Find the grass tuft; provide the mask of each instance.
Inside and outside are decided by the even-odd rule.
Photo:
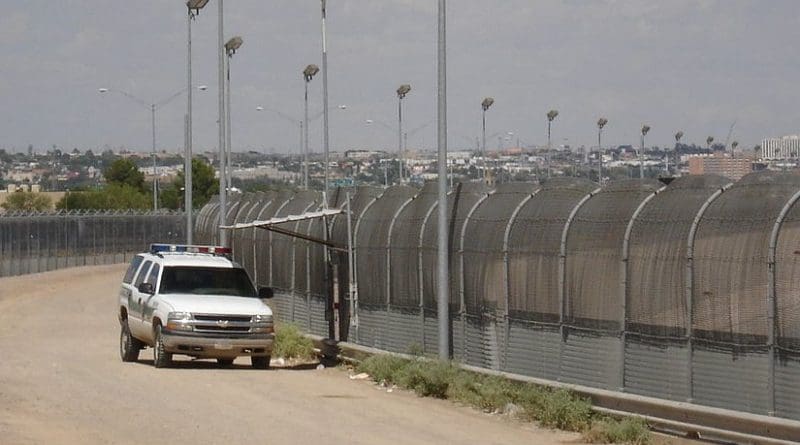
[[[616,419],[607,418],[599,420],[593,422],[590,428],[585,431],[583,436],[586,441],[592,443],[622,443],[634,445],[645,445],[651,442],[651,433],[645,420],[640,418],[626,418],[618,420]]]
[[[627,443],[635,445],[649,444],[651,437],[646,422],[637,418],[627,418],[620,420],[607,417],[598,417],[592,409],[590,401],[564,389],[553,390],[531,384],[516,382],[502,377],[486,375],[463,370],[451,362],[433,361],[422,358],[407,359],[391,355],[373,355],[359,364],[356,371],[368,373],[377,383],[392,384],[413,391],[421,396],[452,400],[488,412],[507,413],[528,421],[535,421],[546,427],[583,433],[585,440],[595,443]]]
[[[273,349],[273,356],[288,359],[313,359],[315,355],[313,343],[309,338],[305,337],[295,325],[291,324],[282,324],[277,328],[275,342]]]

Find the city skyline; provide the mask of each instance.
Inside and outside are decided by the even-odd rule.
[[[560,114],[553,124],[553,141],[576,146],[596,146],[596,122],[600,115],[610,119],[603,136],[604,146],[638,145],[641,123],[651,125],[647,145],[672,146],[675,131],[685,131],[684,142],[702,144],[708,135],[723,143],[732,122],[737,121],[733,136],[746,149],[766,138],[798,133],[793,112],[799,93],[792,83],[800,68],[788,46],[800,36],[800,6],[790,1],[678,1],[665,4],[640,1],[508,1],[496,6],[469,0],[449,11],[450,148],[472,148],[480,130],[480,100],[489,95],[498,101],[487,114],[487,134],[514,132],[523,145],[543,145],[546,141],[546,111],[554,107]],[[64,149],[110,146],[144,150],[150,145],[150,113],[122,96],[97,94],[98,88],[116,88],[153,103],[181,89],[185,80],[185,9],[181,2],[145,1],[122,11],[117,4],[76,0],[53,12],[53,3],[35,0],[9,6],[0,22],[0,40],[9,61],[0,75],[0,93],[10,105],[0,112],[0,146],[24,151],[30,143],[39,148],[55,144]],[[331,112],[331,140],[334,151],[365,147],[390,148],[396,145],[396,87],[406,82],[414,87],[404,101],[406,129],[424,128],[409,136],[409,148],[435,146],[435,115],[435,5],[419,0],[364,1],[342,0],[328,3],[331,105],[347,104],[347,109]],[[302,67],[320,60],[319,2],[276,1],[269,8],[254,0],[241,0],[226,7],[226,35],[242,35],[245,42],[234,64],[232,110],[234,151],[254,147],[299,153],[298,129],[270,108],[298,118],[302,117]],[[195,93],[195,144],[199,152],[216,146],[216,8],[205,8],[194,25],[195,79],[209,90]],[[184,103],[179,99],[160,110],[157,116],[158,149],[182,147]],[[312,111],[321,109],[321,83],[317,78],[309,86]],[[321,121],[311,122],[311,150],[321,150]],[[368,118],[386,125],[366,125]]]

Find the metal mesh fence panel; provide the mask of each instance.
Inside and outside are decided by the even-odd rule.
[[[264,229],[257,229],[255,232],[255,259],[256,261],[255,274],[259,286],[274,286],[272,274],[272,269],[273,247],[272,242],[274,234]],[[265,205],[260,211],[260,220],[267,220],[277,216],[289,203],[293,197],[293,193],[288,191],[282,191],[277,194],[273,200]]]
[[[758,172],[744,177],[709,206],[697,230],[694,252],[693,327],[695,337],[712,342],[736,345],[766,345],[768,336],[768,257],[771,232],[781,210],[790,198],[800,187],[800,176],[773,172]]]
[[[490,189],[480,181],[473,183],[460,183],[448,195],[449,234],[450,238],[448,242],[450,262],[449,266],[450,276],[450,305],[451,311],[456,312],[460,310],[460,292],[461,274],[459,257],[460,237],[468,213],[481,199],[485,198]],[[437,305],[436,299],[437,291],[438,268],[437,263],[438,247],[438,206],[435,205],[428,219],[425,223],[421,253],[422,271],[422,287],[421,296],[424,308],[435,312]]]
[[[88,265],[124,263],[129,255],[146,250],[151,243],[164,242],[168,243],[183,242],[185,234],[182,213],[159,212],[81,212],[74,211],[51,214],[0,214],[0,276],[7,276],[34,273],[61,268]]]
[[[564,227],[571,212],[575,207],[588,193],[597,188],[596,184],[583,180],[554,179],[545,183],[540,191],[535,195],[520,209],[509,234],[509,314],[515,319],[556,323],[560,321],[559,292],[559,267],[561,243]]]
[[[629,331],[661,337],[684,338],[687,332],[687,317],[686,296],[688,240],[691,227],[699,210],[709,198],[730,181],[720,176],[702,176],[687,176],[676,179],[664,190],[647,203],[635,221],[630,234],[628,265],[628,289],[627,318]]]
[[[777,343],[784,352],[791,352],[795,360],[800,360],[800,292],[798,292],[798,283],[800,283],[800,204],[795,203],[786,215],[780,230],[775,252],[775,302],[777,318]],[[800,372],[797,379],[800,380]]]
[[[395,186],[386,190],[383,195],[368,208],[359,220],[356,235],[356,254],[359,289],[359,301],[361,305],[386,305],[388,301],[387,288],[387,264],[389,227],[396,213],[403,204],[417,194],[418,190],[407,186]]]
[[[565,296],[567,301],[566,323],[577,327],[616,332],[620,332],[623,315],[621,290],[622,268],[621,259],[624,235],[632,215],[645,198],[660,188],[660,183],[652,180],[625,180],[610,184],[586,202],[577,213],[569,229],[567,240],[566,270],[565,274],[566,286]]]
[[[305,260],[304,245],[305,241],[277,233],[271,233],[272,262],[271,266],[272,274],[272,287],[282,290],[291,290],[295,281],[294,272],[294,261]],[[310,191],[299,191],[273,216],[280,217],[291,215],[298,215],[316,208],[320,205],[321,196],[318,192]],[[275,228],[298,232],[300,222],[290,222],[276,225]]]
[[[421,229],[425,219],[438,197],[437,192],[437,184],[429,181],[408,205],[404,207],[392,224],[390,251],[390,305],[395,308],[415,311],[419,309],[421,298],[419,286],[419,261]]]
[[[505,271],[503,249],[505,232],[511,215],[524,199],[539,187],[529,183],[510,183],[501,185],[483,201],[466,222],[463,243],[463,270],[464,300],[467,314],[478,314],[505,310]]]
[[[240,204],[233,217],[233,224],[250,222],[249,214],[253,207],[258,203],[261,198],[261,193],[246,193],[241,195]],[[233,260],[242,265],[244,255],[253,253],[244,246],[243,240],[246,230],[232,230],[229,237]]]

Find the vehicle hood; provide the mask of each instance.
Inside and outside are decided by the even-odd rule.
[[[252,315],[260,314],[272,315],[272,310],[261,299],[248,297],[239,297],[216,295],[169,294],[159,296],[162,303],[171,307],[170,311],[181,312],[202,313],[232,315]]]

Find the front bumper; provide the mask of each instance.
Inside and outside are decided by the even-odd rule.
[[[274,342],[274,334],[245,334],[233,336],[228,335],[224,336],[201,334],[189,332],[162,331],[162,339],[166,352],[204,358],[234,358],[240,356],[267,356],[271,355]]]

